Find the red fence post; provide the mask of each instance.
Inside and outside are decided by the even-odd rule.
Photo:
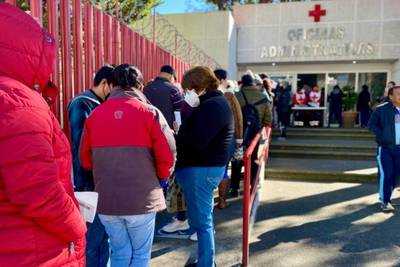
[[[84,6],[85,13],[84,30],[85,53],[85,88],[89,88],[92,86],[93,74],[93,62],[94,58],[93,45],[93,8],[91,4],[87,3]]]
[[[111,39],[112,41],[111,34],[111,18],[110,16],[103,13],[102,12],[103,19],[104,37],[103,42],[104,40],[104,56],[105,62],[113,64],[112,63],[112,51]]]
[[[41,26],[42,24],[43,11],[42,0],[30,0],[30,5],[31,13],[32,17],[33,17],[38,21]]]
[[[70,0],[60,0],[60,6],[61,36],[61,49],[62,71],[62,90],[63,96],[62,113],[61,124],[66,132],[68,132],[67,104],[70,100],[72,96],[72,89],[71,56],[71,45],[70,12]]]
[[[11,4],[12,5],[16,5],[17,4],[17,0],[5,0],[5,2]]]
[[[95,69],[97,70],[103,66],[104,65],[104,61],[103,34],[103,19],[102,12],[99,10],[95,8],[94,11],[94,15],[95,35],[94,43],[95,51]]]
[[[83,57],[82,48],[82,9],[81,0],[73,0],[74,14],[74,29],[73,33],[74,39],[74,91],[75,95],[80,93],[84,89],[83,76],[83,71],[82,62],[83,64],[82,55]]]
[[[59,42],[59,27],[58,18],[59,20],[58,11],[58,4],[53,0],[47,0],[48,16],[48,29],[50,34],[54,37],[55,41],[56,51],[57,51],[55,65],[53,69],[52,77],[52,81],[56,84],[57,87],[61,89],[60,82],[60,68],[61,58],[59,52],[60,43]],[[58,120],[61,121],[60,111],[61,101],[60,97],[59,97],[52,108],[53,111]]]

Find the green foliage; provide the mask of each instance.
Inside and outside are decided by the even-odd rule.
[[[354,87],[347,85],[342,88],[342,90],[344,95],[343,99],[343,103],[344,111],[354,111],[355,107],[355,105],[357,102],[357,94]]]
[[[161,0],[89,0],[94,4],[106,12],[124,22],[130,24],[135,21],[139,20],[145,17],[151,13],[152,8],[162,3]]]

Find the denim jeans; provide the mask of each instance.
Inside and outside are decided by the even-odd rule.
[[[87,223],[88,229],[86,236],[87,240],[86,249],[86,267],[106,267],[108,262],[109,256],[109,249],[108,236],[103,225],[102,224],[97,214],[92,224]]]
[[[213,191],[217,188],[223,177],[225,169],[225,165],[220,167],[191,167],[179,169],[176,172],[176,178],[179,184],[182,188],[185,196],[187,207],[187,213],[190,226],[197,232],[198,240],[198,258],[197,267],[210,267],[214,265],[215,253],[214,233],[213,214],[213,208],[214,204]]]
[[[145,214],[128,216],[121,216],[99,215],[100,218],[110,238],[111,254],[111,267],[145,267],[150,266],[151,250],[154,236],[155,220],[156,213]]]

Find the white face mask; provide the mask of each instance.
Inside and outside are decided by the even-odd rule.
[[[184,97],[185,102],[189,104],[192,107],[196,107],[200,105],[200,101],[199,97],[195,91],[196,90],[187,90]]]

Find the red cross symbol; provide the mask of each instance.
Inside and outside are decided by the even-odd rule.
[[[310,17],[314,17],[314,22],[320,22],[320,20],[322,16],[326,16],[326,11],[325,9],[321,9],[321,5],[320,4],[316,4],[314,10],[309,11],[309,15]]]

